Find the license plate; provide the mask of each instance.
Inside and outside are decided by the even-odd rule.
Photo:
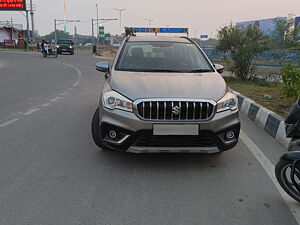
[[[174,125],[158,124],[154,124],[153,127],[153,135],[199,135],[199,125],[197,124],[190,124]]]

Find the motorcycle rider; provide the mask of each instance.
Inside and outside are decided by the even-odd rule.
[[[47,52],[45,50],[45,45],[46,41],[43,39],[41,43],[41,48],[43,53],[44,51],[47,55]]]

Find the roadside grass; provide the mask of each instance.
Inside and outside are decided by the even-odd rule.
[[[231,77],[224,77],[227,84],[230,88],[244,95],[265,107],[271,110],[280,115],[285,119],[291,107],[296,100],[296,99],[287,97],[283,94],[282,89],[283,84],[279,83],[272,82],[268,82],[262,79],[257,79],[249,81],[243,81],[237,78]],[[272,98],[265,97],[264,94],[271,96]]]

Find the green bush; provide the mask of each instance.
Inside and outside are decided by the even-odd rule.
[[[281,67],[281,71],[280,71],[284,85],[283,86],[283,91],[286,96],[289,97],[297,98],[300,97],[300,70],[298,70],[290,64],[292,63],[287,63],[289,64],[285,64]]]

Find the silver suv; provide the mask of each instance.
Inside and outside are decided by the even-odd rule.
[[[140,37],[132,36],[126,38],[112,64],[108,62],[100,62],[96,64],[96,69],[105,73],[106,81],[102,89],[99,106],[94,115],[92,123],[92,134],[95,144],[103,149],[108,149],[138,153],[172,152],[213,153],[229,150],[237,144],[240,130],[240,123],[238,115],[238,106],[237,97],[229,91],[223,78],[219,73],[223,72],[223,66],[217,64],[213,65],[198,45],[188,38],[162,37]]]

